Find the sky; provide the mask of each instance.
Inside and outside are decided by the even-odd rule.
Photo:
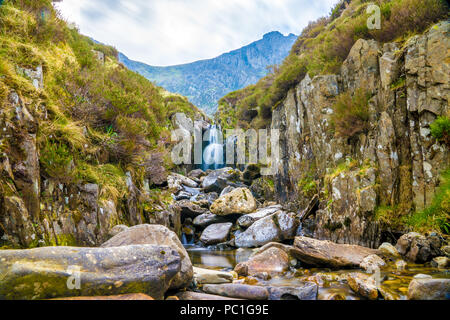
[[[308,22],[328,14],[337,0],[174,0],[64,0],[54,5],[67,21],[76,24],[81,33],[105,44],[112,45],[131,59],[139,61],[155,66],[165,66],[186,63],[204,59],[208,59],[241,47],[260,39],[265,34],[272,31],[278,31],[286,35],[290,33],[299,35]]]

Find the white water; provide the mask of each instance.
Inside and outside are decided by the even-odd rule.
[[[204,170],[208,169],[212,166],[214,170],[221,168],[223,165],[224,159],[223,161],[224,148],[222,143],[220,143],[219,138],[220,131],[216,125],[212,125],[209,130],[209,145],[205,149],[203,153],[203,160],[204,158],[203,168]]]

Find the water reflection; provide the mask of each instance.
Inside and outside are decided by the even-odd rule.
[[[243,249],[224,251],[213,251],[203,248],[187,247],[187,251],[194,266],[199,267],[203,267],[217,269],[233,269],[239,263],[247,261],[254,250],[248,249]]]

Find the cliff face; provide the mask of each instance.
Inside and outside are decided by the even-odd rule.
[[[273,112],[271,127],[281,131],[280,148],[281,152],[276,164],[279,170],[275,180],[276,193],[282,202],[295,202],[302,209],[311,201],[311,192],[305,188],[305,182],[312,182],[320,198],[318,209],[314,214],[304,220],[304,232],[319,239],[330,239],[339,243],[359,244],[374,247],[379,245],[388,231],[401,231],[377,217],[379,207],[394,208],[396,217],[431,206],[439,180],[439,174],[449,166],[448,146],[435,140],[430,133],[430,126],[438,116],[450,117],[449,48],[449,22],[445,21],[433,26],[425,34],[411,37],[401,49],[394,43],[381,44],[373,40],[357,40],[338,75],[306,76]],[[367,130],[351,138],[341,137],[333,132],[333,105],[340,94],[348,92],[354,95],[359,88],[365,88],[369,96],[368,108],[369,114]]]
[[[260,40],[241,48],[212,59],[204,60],[182,65],[165,67],[157,67],[130,60],[121,53],[120,59],[127,67],[141,74],[152,81],[172,92],[176,92],[188,97],[193,103],[208,113],[214,113],[217,108],[217,100],[230,92],[240,89],[257,82],[262,77],[266,75],[268,66],[279,64],[288,54],[297,37],[292,34],[285,36],[278,32],[272,32],[267,34]]]

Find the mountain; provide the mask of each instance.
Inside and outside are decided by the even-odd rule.
[[[217,101],[222,97],[230,92],[241,89],[249,85],[256,83],[259,79],[267,74],[267,67],[273,65],[281,63],[288,54],[297,37],[294,33],[284,37],[280,32],[275,31],[264,35],[262,39],[236,50],[221,55],[215,58],[181,65],[162,67],[150,66],[146,64],[128,59],[125,55],[119,53],[119,59],[125,66],[170,91],[178,93],[188,97],[190,101],[210,114],[214,113],[217,108]]]

